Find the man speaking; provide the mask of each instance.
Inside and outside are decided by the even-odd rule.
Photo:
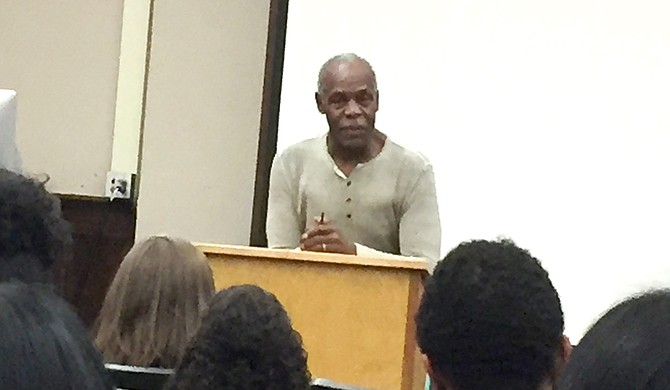
[[[425,158],[396,144],[375,127],[375,118],[379,105],[379,95],[374,71],[368,62],[354,54],[342,54],[329,59],[321,68],[315,97],[318,110],[325,115],[330,129],[326,135],[301,142],[291,146],[275,158],[271,171],[267,225],[268,246],[272,248],[298,248],[302,250],[357,255],[381,256],[385,253],[426,258],[433,264],[440,256],[441,231],[432,165]]]

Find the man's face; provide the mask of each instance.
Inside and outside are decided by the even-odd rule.
[[[350,61],[331,64],[322,80],[322,91],[316,94],[317,107],[321,113],[326,115],[330,130],[329,132],[331,140],[339,147],[346,150],[361,150],[366,148],[371,141],[375,128],[375,116],[378,109],[378,93],[375,86],[373,74],[368,65],[361,61]]]

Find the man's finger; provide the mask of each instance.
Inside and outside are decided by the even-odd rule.
[[[344,241],[340,234],[336,231],[333,231],[328,234],[320,235],[309,237],[301,242],[301,246],[305,248],[317,248],[312,250],[324,251],[322,249],[320,250],[316,247],[322,246],[324,244],[328,246],[329,248],[334,249],[335,247],[339,247],[343,245]]]
[[[306,239],[318,236],[322,236],[331,234],[332,233],[337,231],[334,226],[330,225],[317,225],[317,226],[311,229],[306,233],[307,235]]]

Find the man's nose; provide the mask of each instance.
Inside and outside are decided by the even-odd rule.
[[[355,100],[351,99],[346,104],[344,112],[346,116],[357,116],[361,114],[362,113],[361,108]]]

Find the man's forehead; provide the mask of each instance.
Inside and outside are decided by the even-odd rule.
[[[352,78],[366,78],[373,79],[373,74],[372,70],[365,62],[357,60],[352,61],[341,61],[333,63],[328,67],[328,71],[327,73],[335,79]]]
[[[362,84],[362,85],[347,87],[338,86],[333,88],[329,88],[328,91],[329,94],[341,93],[348,94],[354,94],[364,92],[372,92],[374,89],[372,85]]]
[[[347,62],[342,62],[332,65],[325,74],[323,81],[325,89],[331,92],[357,92],[366,90],[371,91],[375,89],[374,74],[367,64],[357,61],[351,61]]]

